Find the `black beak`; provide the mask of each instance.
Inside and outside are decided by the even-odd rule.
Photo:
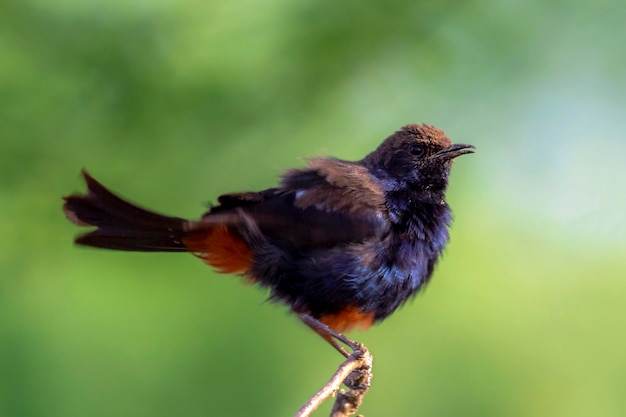
[[[438,158],[448,159],[452,159],[462,155],[467,154],[474,153],[475,148],[473,145],[465,144],[454,144],[434,154],[433,157]]]

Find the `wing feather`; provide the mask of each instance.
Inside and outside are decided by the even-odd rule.
[[[282,247],[303,250],[322,248],[363,241],[374,237],[379,238],[388,232],[389,224],[382,190],[364,167],[358,164],[329,158],[312,160],[307,168],[288,171],[283,177],[279,187],[255,193],[228,194],[218,197],[219,204],[211,208],[192,228],[198,228],[228,219],[231,224],[244,224],[239,214],[242,210],[248,219],[252,219],[263,234]]]

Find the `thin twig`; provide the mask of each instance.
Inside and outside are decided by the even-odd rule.
[[[301,407],[295,415],[295,417],[307,417],[327,399],[337,393],[337,397],[333,406],[331,413],[331,417],[347,417],[356,413],[370,384],[371,378],[372,356],[369,352],[366,347],[361,344],[357,344],[354,352],[343,362],[330,380]],[[339,389],[343,382],[349,389],[348,393]]]
[[[349,388],[349,391],[339,390],[331,411],[330,417],[348,417],[356,414],[371,384],[372,375],[371,370],[373,357],[363,345],[359,345],[360,359],[362,361],[362,365],[354,371],[344,380],[344,384]]]

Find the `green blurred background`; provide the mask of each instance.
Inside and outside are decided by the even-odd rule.
[[[283,169],[304,164],[301,157],[328,154],[348,159],[360,159],[392,131],[409,122],[426,122],[444,129],[454,141],[476,144],[478,153],[456,160],[448,198],[455,212],[452,241],[427,290],[380,326],[351,336],[366,343],[375,355],[374,381],[361,411],[368,416],[626,416],[626,171],[624,167],[626,116],[626,7],[622,1],[362,1],[174,1],[2,0],[0,10],[0,417],[289,416],[327,379],[341,361],[337,354],[281,307],[264,302],[266,293],[227,276],[218,276],[191,256],[164,254],[127,254],[75,248],[71,239],[79,232],[61,214],[61,196],[84,188],[78,173],[84,167],[113,189],[139,203],[175,215],[195,218],[220,193],[270,187]]]

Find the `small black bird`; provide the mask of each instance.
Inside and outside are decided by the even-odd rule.
[[[451,212],[444,199],[453,157],[473,152],[474,146],[462,144],[453,145],[442,131],[432,126],[412,124],[404,127],[389,137],[373,152],[360,161],[351,162],[333,158],[312,159],[306,168],[288,170],[277,187],[258,192],[233,193],[220,196],[217,204],[196,221],[162,215],[138,207],[116,196],[85,172],[88,190],[87,194],[66,196],[64,209],[69,219],[81,226],[92,226],[97,229],[77,237],[76,244],[127,251],[191,252],[222,273],[240,274],[263,287],[270,287],[270,300],[284,302],[296,314],[315,318],[337,332],[344,332],[356,327],[366,328],[390,315],[429,280],[437,260],[447,243]],[[345,354],[329,335],[317,330],[332,344]]]

